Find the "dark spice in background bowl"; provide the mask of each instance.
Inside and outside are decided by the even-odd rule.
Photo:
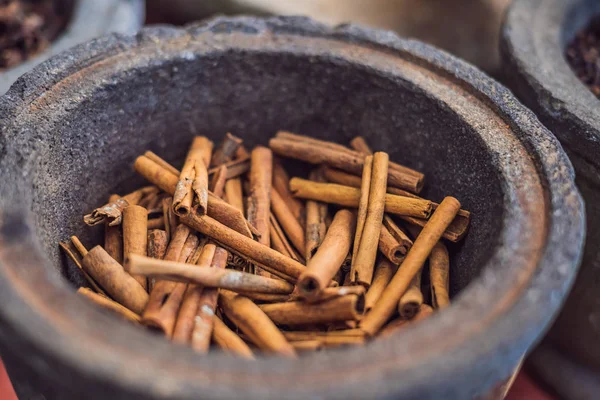
[[[32,56],[48,47],[51,42],[63,29],[67,21],[67,16],[63,9],[56,0],[8,0],[0,2],[0,71],[16,66]]]
[[[596,18],[584,29],[578,33],[575,37],[569,44],[566,51],[566,57],[571,67],[582,82],[586,84],[595,95],[600,98],[600,18]]]

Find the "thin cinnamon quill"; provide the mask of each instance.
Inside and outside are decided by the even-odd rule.
[[[84,216],[84,222],[89,226],[94,226],[107,220],[110,226],[115,226],[121,224],[122,220],[122,212],[128,205],[136,205],[143,196],[152,191],[157,191],[157,188],[153,186],[149,186],[137,190],[129,194],[115,200],[94,210],[89,214]]]
[[[422,304],[418,311],[412,319],[407,319],[399,318],[395,320],[390,322],[379,332],[378,337],[386,337],[396,332],[427,318],[432,315],[434,311],[431,307],[426,304]]]
[[[180,174],[179,170],[174,167],[156,154],[154,152],[150,151],[146,151],[143,155],[158,164],[169,172],[176,176],[179,176]]]
[[[212,142],[205,137],[199,136],[194,139],[190,148],[183,167],[180,173],[177,185],[173,195],[173,207],[175,212],[179,215],[184,215],[190,212],[195,193],[197,202],[197,211],[202,215],[206,213],[208,200],[208,165],[210,162],[213,146]]]
[[[264,312],[255,304],[250,299],[225,290],[221,290],[219,302],[226,316],[243,332],[247,335],[256,346],[266,351],[276,353],[283,356],[294,358],[296,357],[296,352],[280,331]]]
[[[434,246],[439,241],[448,225],[452,222],[460,208],[460,203],[455,198],[446,197],[442,202],[417,238],[402,264],[384,291],[376,304],[361,322],[359,326],[369,335],[374,336],[393,314],[400,299],[406,291],[415,275],[419,272]]]
[[[141,314],[148,301],[148,295],[144,288],[132,277],[127,273],[119,263],[115,260],[100,246],[96,246],[87,253],[83,258],[82,264],[85,271],[94,278],[111,297],[124,306],[137,314]]]
[[[295,197],[314,200],[336,204],[346,207],[358,208],[360,200],[360,189],[331,183],[319,183],[295,177],[290,180],[290,187]],[[398,215],[409,216],[420,218],[428,218],[431,214],[433,210],[433,202],[427,200],[417,199],[389,194],[385,194],[385,212]]]
[[[244,358],[251,359],[255,358],[253,353],[249,346],[218,317],[214,316],[213,320],[214,326],[212,333],[212,340],[222,349],[228,353],[234,354]]]
[[[73,236],[70,240],[61,242],[58,244],[65,253],[74,263],[81,271],[84,276],[86,280],[95,291],[100,294],[106,296],[106,293],[94,279],[94,278],[83,269],[83,256],[87,253],[87,249],[85,249],[77,237]],[[79,246],[75,245],[75,240]],[[80,249],[85,251],[81,253]]]
[[[327,226],[325,221],[328,215],[328,208],[327,204],[312,200],[308,200],[305,207],[306,213],[305,248],[304,256],[308,262],[313,257],[324,238],[327,230]],[[314,181],[322,181],[322,176],[321,171],[317,170],[313,170],[310,174],[310,179]],[[289,191],[289,179],[287,185]]]
[[[445,245],[440,240],[434,247],[429,258],[430,275],[430,279],[432,298],[432,303],[435,309],[440,309],[450,305],[449,290],[449,258],[448,251]]]
[[[174,234],[176,230],[178,223],[178,216],[174,213],[172,205],[172,197],[167,197],[162,201],[163,217],[165,229],[167,236],[167,241],[170,241]]]
[[[306,244],[305,246],[304,230],[302,226],[294,216],[290,209],[284,200],[279,194],[277,190],[273,189],[271,192],[271,208],[280,225],[296,249],[301,252],[305,250]]]
[[[141,320],[140,316],[127,308],[105,296],[97,293],[85,287],[82,287],[77,290],[78,294],[82,295],[103,308],[107,309],[128,320],[134,322],[139,323]]]
[[[364,333],[358,329],[348,329],[346,330],[324,332],[318,331],[284,331],[283,334],[292,344],[299,341],[307,341],[311,340],[318,341],[323,347],[334,347],[353,344],[363,344],[367,341]]]
[[[230,133],[227,133],[217,149],[216,148],[212,159],[211,166],[219,166],[229,161],[231,161],[239,147],[242,145],[243,140],[235,136]]]
[[[282,229],[274,215],[271,212],[270,219],[270,227],[271,247],[276,250],[285,255],[299,262],[303,263],[304,261],[302,258],[290,244]]]
[[[158,229],[148,231],[148,240],[147,253],[148,257],[159,259],[163,259],[166,253],[167,248],[168,244],[168,239],[166,231]],[[152,278],[148,280],[148,291],[150,292],[153,290],[156,280]]]
[[[415,276],[411,282],[409,287],[405,293],[403,294],[398,303],[398,311],[402,319],[411,319],[415,317],[424,301],[423,294],[421,290],[421,277],[422,269]]]
[[[347,152],[313,143],[307,142],[300,142],[289,139],[276,137],[269,141],[269,145],[273,152],[283,157],[294,158],[313,164],[319,165],[323,164],[356,174],[361,174],[364,162],[364,155],[348,149],[351,152]],[[388,176],[388,184],[393,187],[396,187],[416,193],[419,193],[423,185],[423,179],[414,175],[395,170],[391,170]]]
[[[225,193],[227,200],[227,202],[243,213],[245,209],[244,204],[243,195],[242,182],[240,178],[236,177],[237,178],[228,179],[225,184]]]
[[[152,276],[168,280],[180,282],[193,282],[204,286],[222,288],[232,290],[237,290],[266,293],[283,294],[291,293],[294,286],[282,280],[269,278],[233,270],[229,270],[213,268],[191,268],[189,264],[178,262],[152,259],[147,257],[136,255],[131,255],[127,263],[129,271],[133,273],[151,277]]]
[[[302,202],[292,196],[289,187],[289,176],[281,164],[280,160],[276,158],[273,164],[273,188],[280,196],[289,209],[296,220],[302,225],[304,220],[305,208]]]
[[[123,232],[123,252],[125,259],[133,254],[146,256],[147,252],[148,228],[148,213],[146,208],[135,205],[131,205],[123,210],[123,218],[122,222]],[[132,275],[137,282],[146,290],[148,286],[146,277],[142,276]]]
[[[361,181],[360,190],[360,194],[358,206],[357,221],[357,226],[353,245],[351,263],[351,269],[355,264],[358,251],[360,245],[368,210],[370,189],[373,164],[373,156],[369,155],[365,159]],[[350,282],[356,283],[355,274],[350,274]]]
[[[105,220],[104,225],[105,232],[104,237],[104,248],[117,262],[122,263],[123,261],[123,239],[122,235],[121,226],[111,226],[108,220]],[[117,201],[121,196],[114,194],[109,197],[109,204]]]
[[[353,149],[365,155],[369,155],[374,153],[369,146],[366,141],[362,136],[357,136],[350,141],[350,144]],[[424,180],[424,175],[421,173],[409,168],[403,166],[394,162],[389,161],[389,167],[391,170],[395,170],[410,174],[420,178]]]
[[[303,297],[310,298],[318,297],[320,292],[329,285],[332,279],[343,263],[349,251],[356,226],[356,216],[348,210],[343,209],[337,212],[331,225],[329,228],[321,245],[316,253],[308,263],[306,268],[298,279],[298,288],[300,293]]]
[[[397,266],[390,262],[389,260],[382,258],[378,262],[375,268],[373,279],[369,288],[365,295],[365,311],[368,313],[377,302],[384,290],[388,285],[397,269]]]
[[[353,253],[353,259],[350,273],[352,282],[358,284],[368,287],[372,281],[380,234],[382,230],[383,215],[386,199],[386,185],[388,170],[388,153],[378,152],[373,157],[373,164],[370,180],[367,211],[362,233],[359,238],[359,244],[355,255]]]

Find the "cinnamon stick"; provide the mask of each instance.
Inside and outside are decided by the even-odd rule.
[[[411,282],[409,287],[399,300],[398,305],[398,311],[402,319],[411,319],[415,317],[424,301],[423,296],[421,289],[421,274],[422,270],[420,270],[415,276]]]
[[[404,230],[396,224],[388,214],[384,215],[383,224],[389,233],[393,236],[396,241],[400,246],[399,252],[404,256],[405,256],[412,246],[413,242]]]
[[[262,147],[256,147],[251,154],[250,183],[250,194],[248,200],[248,211],[247,209],[248,220],[257,230],[260,236],[258,241],[266,246],[270,246],[269,223],[269,217],[271,198],[272,168],[272,153],[268,148]]]
[[[214,316],[213,318],[214,328],[212,332],[212,340],[222,349],[228,353],[234,354],[244,358],[251,359],[255,358],[252,351],[249,346],[218,317]]]
[[[148,232],[148,240],[147,253],[148,257],[159,259],[163,259],[166,253],[167,248],[168,244],[168,239],[166,231],[158,229],[153,229]],[[148,291],[150,292],[153,290],[156,280],[152,278],[148,280]]]
[[[109,220],[105,220],[104,225],[105,232],[104,237],[104,248],[117,262],[122,263],[123,261],[123,239],[121,229],[121,227],[117,225],[115,226],[110,226]],[[117,201],[121,196],[114,194],[109,197],[108,204],[113,203]]]
[[[347,207],[357,208],[359,204],[361,190],[347,186],[329,183],[322,183],[314,182],[295,177],[290,180],[290,187],[295,197],[314,200],[336,204]],[[433,209],[433,202],[425,200],[386,194],[385,197],[385,212],[398,215],[409,216],[420,218],[429,218]]]
[[[94,226],[107,220],[110,226],[115,226],[121,224],[122,220],[122,212],[128,205],[136,205],[139,200],[141,200],[144,195],[152,191],[156,191],[158,189],[153,186],[149,186],[137,190],[125,196],[119,198],[94,210],[89,214],[84,216],[84,222],[89,226]]]
[[[357,252],[353,256],[353,260],[350,273],[351,277],[353,283],[362,285],[367,287],[371,284],[377,252],[380,234],[382,230],[382,225],[384,209],[386,200],[386,185],[388,169],[388,153],[378,152],[373,157],[373,163],[369,189],[367,213]]]
[[[133,254],[141,255],[145,256],[147,254],[148,224],[148,213],[146,208],[135,205],[131,205],[123,210],[123,219],[122,223],[123,231],[123,252],[125,259]],[[148,285],[146,277],[133,275],[134,279],[146,290]]]
[[[242,144],[243,140],[235,136],[230,133],[227,133],[217,149],[216,149],[212,158],[211,166],[219,166],[231,160],[235,154],[237,150]]]
[[[141,320],[140,316],[127,308],[105,296],[97,293],[85,287],[81,287],[77,290],[78,294],[79,294],[87,298],[98,305],[113,312],[130,321],[134,322],[139,323]]]
[[[358,344],[363,344],[367,341],[364,333],[358,329],[348,329],[346,330],[324,332],[318,331],[284,331],[283,334],[289,342],[293,344],[296,342],[314,340],[319,342],[322,346],[329,347],[334,347],[343,345]]]
[[[273,189],[278,193],[293,215],[296,220],[302,225],[304,218],[304,210],[305,208],[302,202],[292,196],[289,187],[289,176],[284,168],[281,164],[280,160],[276,158],[273,164]]]
[[[165,228],[164,219],[162,216],[158,218],[156,218],[148,219],[147,228],[148,231],[152,230],[161,229],[161,230]]]
[[[390,322],[379,332],[378,337],[386,337],[398,331],[403,329],[408,326],[427,318],[433,314],[433,309],[429,306],[425,304],[422,304],[419,309],[419,310],[413,318],[409,320],[400,318]]]
[[[351,187],[360,188],[362,180],[360,176],[353,175],[335,168],[327,167],[323,167],[322,171],[324,178],[329,182]],[[422,198],[412,193],[401,189],[393,187],[388,186],[387,191],[388,193],[406,197],[417,198]]]
[[[220,297],[219,302],[226,316],[243,332],[250,338],[255,345],[264,350],[269,352],[273,352],[286,357],[296,357],[296,352],[276,326],[262,310],[248,298],[224,290],[220,292]]]
[[[276,250],[288,257],[292,258],[296,261],[303,263],[303,261],[301,257],[290,244],[282,229],[274,215],[271,212],[270,219],[270,229],[271,247]]]
[[[357,223],[357,227],[353,244],[351,270],[356,261],[359,247],[360,245],[368,210],[370,189],[372,175],[373,161],[373,156],[368,155],[365,159],[361,181],[359,202],[358,204]],[[355,284],[356,280],[354,274],[350,274],[350,281]]]
[[[328,211],[327,204],[311,200],[307,200],[305,210],[306,210],[305,253],[305,257],[308,262],[313,257],[325,236],[327,228],[325,221]],[[322,178],[319,170],[313,170],[310,174],[310,180],[317,181]],[[288,191],[289,189],[289,179],[288,181]]]
[[[204,352],[208,351],[210,344],[210,339],[215,325],[215,311],[217,306],[219,291],[215,288],[208,287],[203,290],[198,302],[192,337],[192,348],[199,352]],[[221,247],[217,247],[211,263],[210,267],[216,269],[224,269],[227,264],[228,252]]]
[[[343,209],[337,212],[331,225],[328,230],[322,243],[315,255],[308,263],[306,268],[298,279],[298,288],[300,293],[303,297],[310,298],[318,297],[319,293],[330,284],[333,277],[340,268],[349,251],[356,226],[356,216],[348,210]]]
[[[290,282],[294,283],[306,267],[302,264],[278,252],[243,235],[213,219],[208,216],[199,216],[192,213],[182,219],[182,222],[197,231],[213,239],[233,253],[237,254],[243,258],[251,261],[269,272],[278,276]]]
[[[364,297],[351,294],[344,296],[338,297],[318,303],[309,303],[302,301],[296,301],[281,303],[263,304],[258,307],[276,324],[283,325],[296,325],[317,324],[351,320],[358,320],[361,316],[364,310]]]
[[[226,172],[227,170],[225,166],[220,166],[218,172],[214,174],[210,183],[210,187],[214,195],[218,197],[223,197],[225,187],[226,179]]]
[[[364,297],[366,292],[365,288],[362,286],[343,286],[331,287],[331,286],[321,290],[318,295],[312,298],[307,298],[306,301],[309,302],[316,303],[332,299],[338,297],[349,295],[354,295]]]
[[[82,265],[85,271],[95,279],[106,291],[111,297],[124,306],[137,314],[141,314],[148,300],[148,295],[143,287],[132,277],[127,273],[119,263],[115,260],[100,246],[96,246],[83,257]]]
[[[381,227],[380,234],[378,244],[378,248],[381,253],[389,260],[393,263],[397,265],[401,263],[405,256],[407,251],[390,233],[388,229],[384,226]]]
[[[145,151],[144,156],[158,164],[169,172],[176,176],[180,176],[180,171],[167,162],[152,151]]]
[[[446,307],[450,304],[449,293],[449,258],[448,251],[445,245],[440,240],[434,247],[429,258],[430,275],[430,279],[432,298],[432,303],[434,307],[440,309]]]
[[[242,183],[240,178],[235,178],[231,179],[228,179],[225,184],[225,194],[227,198],[227,202],[243,213],[245,209],[244,205],[243,196]]]
[[[317,340],[305,340],[301,341],[290,341],[290,345],[294,348],[294,350],[301,353],[304,352],[314,352],[321,351],[324,346],[321,341]]]
[[[221,164],[219,167],[214,167],[208,170],[208,175],[210,176],[215,174],[223,166],[227,167],[226,174],[226,179],[231,179],[239,177],[242,175],[247,173],[250,169],[250,156],[248,155],[241,158]]]
[[[350,153],[318,145],[313,143],[301,142],[276,137],[269,141],[269,145],[273,152],[283,157],[298,159],[313,164],[319,165],[323,164],[356,174],[361,174],[364,162],[364,155],[357,152]],[[393,187],[396,187],[416,193],[419,193],[423,185],[423,180],[414,175],[395,170],[391,170],[388,176],[388,184]]]
[[[397,269],[396,265],[392,264],[389,260],[382,258],[378,262],[375,268],[373,279],[369,288],[365,295],[365,310],[367,314],[377,302],[384,290],[388,285]]]
[[[73,240],[63,241],[58,244],[65,253],[74,263],[81,271],[84,276],[86,280],[95,291],[100,294],[106,296],[105,292],[100,286],[83,268],[82,261],[83,263],[83,256],[79,250],[77,246],[74,245]],[[76,239],[80,243],[78,239],[74,235],[72,238]],[[87,255],[87,249],[86,251],[84,247],[85,253]]]
[[[402,264],[382,294],[379,300],[372,309],[360,323],[360,328],[364,330],[368,335],[374,336],[393,314],[399,300],[406,291],[415,275],[419,272],[434,246],[440,239],[444,231],[455,217],[460,207],[460,203],[454,198],[450,197],[446,197],[434,213],[417,238]]]
[[[281,294],[291,293],[293,289],[293,285],[281,280],[268,278],[238,271],[212,268],[192,268],[187,264],[178,262],[152,259],[147,257],[135,255],[131,255],[127,264],[130,272],[147,276],[152,276],[173,281],[182,282],[193,282],[204,286],[222,288],[232,290],[239,290],[253,292]]]
[[[272,189],[271,194],[271,208],[281,227],[296,249],[301,252],[305,250],[306,244],[305,246],[304,230],[302,226],[294,216],[290,209],[284,200],[279,194],[277,190]]]
[[[164,225],[167,236],[167,241],[170,241],[176,230],[178,223],[178,216],[174,213],[172,205],[172,197],[168,197],[163,200],[162,204]]]
[[[179,179],[173,195],[173,207],[175,212],[179,215],[184,215],[190,212],[195,193],[197,201],[197,212],[203,215],[206,213],[208,198],[208,166],[211,158],[213,143],[205,137],[199,136],[195,137],[189,150],[183,167],[179,175]]]

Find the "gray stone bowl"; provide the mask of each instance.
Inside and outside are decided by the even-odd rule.
[[[49,58],[76,45],[107,34],[112,32],[125,33],[134,33],[144,24],[144,0],[63,0],[66,6],[73,9],[71,13],[71,18],[63,33],[47,49],[17,66],[6,71],[0,72],[0,94],[4,94],[19,76],[30,70],[35,66]]]
[[[502,384],[553,320],[575,277],[583,245],[584,212],[571,165],[556,139],[505,88],[469,65],[420,42],[403,40],[388,32],[345,26],[332,29],[303,18],[239,18],[220,18],[182,29],[163,27],[148,28],[133,36],[113,35],[84,44],[46,62],[21,78],[0,101],[0,115],[4,115],[0,147],[0,352],[8,365],[45,390],[46,398],[227,399],[384,398],[405,399],[470,399],[485,395]],[[360,133],[376,148],[388,151],[392,159],[424,172],[428,178],[424,195],[438,201],[446,194],[456,195],[473,214],[471,230],[462,244],[451,247],[453,306],[399,334],[364,346],[312,354],[294,361],[266,355],[253,363],[217,352],[202,356],[113,317],[74,293],[82,280],[76,268],[67,266],[57,247],[58,241],[76,233],[88,246],[99,241],[103,231],[85,228],[81,217],[113,192],[123,193],[143,183],[130,167],[136,156],[149,148],[171,161],[183,158],[192,135],[206,135],[216,140],[230,130],[250,144],[265,143],[280,128],[344,143]]]
[[[516,0],[508,12],[503,29],[501,48],[504,62],[503,71],[504,79],[517,96],[538,115],[540,119],[559,139],[574,165],[577,177],[576,182],[586,203],[587,233],[582,265],[573,290],[548,338],[549,345],[557,346],[561,353],[596,370],[593,374],[597,388],[600,392],[600,345],[600,222],[600,102],[578,78],[568,64],[565,55],[567,45],[581,29],[585,28],[594,17],[600,15],[600,2],[596,0]],[[542,362],[537,364],[550,368],[550,364]],[[567,366],[555,369],[560,374]]]

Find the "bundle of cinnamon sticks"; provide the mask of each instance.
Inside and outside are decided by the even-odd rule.
[[[467,232],[470,215],[454,197],[446,197],[440,204],[418,197],[424,182],[423,174],[391,161],[385,152],[372,152],[363,137],[354,138],[348,146],[287,132],[279,132],[269,142],[269,147],[258,146],[248,152],[241,139],[228,133],[216,147],[207,137],[195,137],[180,170],[150,151],[136,158],[134,169],[151,184],[123,196],[115,195],[83,218],[87,226],[104,225],[104,244],[88,248],[75,236],[60,244],[90,284],[79,289],[82,296],[134,323],[152,329],[175,342],[188,345],[200,353],[213,347],[251,359],[260,351],[294,358],[298,353],[357,344],[404,329],[449,305],[449,257],[445,242],[459,242]],[[308,175],[290,178],[284,165],[286,158],[307,162]]]

